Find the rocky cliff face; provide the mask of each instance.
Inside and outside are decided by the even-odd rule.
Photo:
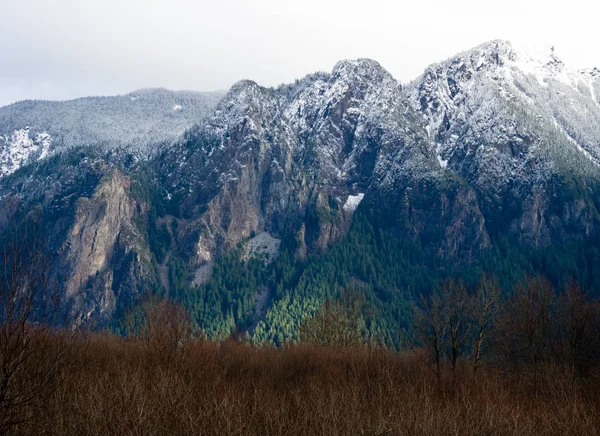
[[[574,174],[581,177],[580,182],[586,185],[597,181],[600,146],[600,107],[596,98],[598,81],[595,70],[571,71],[557,56],[551,47],[530,51],[520,49],[505,41],[493,41],[427,69],[424,75],[408,86],[407,92],[413,107],[422,113],[440,164],[464,178],[475,189],[489,232],[508,231],[529,244],[544,246],[571,236],[588,235],[593,224],[591,210],[582,211],[582,196],[564,198],[564,192],[572,192],[568,181]],[[552,206],[560,195],[569,203],[556,208]]]
[[[77,200],[74,222],[70,229],[68,237],[59,254],[66,299],[72,304],[74,313],[79,317],[79,322],[91,319],[105,319],[110,317],[116,309],[118,295],[125,293],[127,299],[135,299],[136,295],[142,292],[144,283],[153,280],[153,274],[149,248],[144,237],[133,221],[142,211],[140,206],[129,195],[130,179],[114,167],[106,172],[90,198],[82,197]]]
[[[306,251],[322,252],[339,239],[348,227],[354,209],[343,209],[349,198],[357,195],[370,197],[370,193],[403,191],[417,179],[438,179],[444,172],[431,152],[433,148],[418,114],[408,103],[399,84],[376,61],[358,60],[338,63],[330,74],[311,75],[295,84],[267,90],[247,80],[236,84],[219,105],[209,125],[200,129],[165,155],[159,171],[169,174],[163,186],[164,195],[173,197],[172,189],[182,201],[182,213],[191,216],[186,235],[197,240],[193,255],[198,263],[208,262],[221,250],[229,249],[255,232],[267,231],[281,237],[294,233],[301,242],[300,254]]]
[[[147,205],[135,201],[131,195],[130,178],[110,163],[102,159],[77,152],[50,159],[45,165],[38,166],[32,174],[20,174],[12,177],[12,183],[3,185],[3,194],[0,199],[0,212],[21,221],[28,212],[35,210],[41,211],[39,229],[48,258],[53,261],[50,277],[62,289],[63,297],[70,311],[73,322],[80,324],[101,324],[111,319],[117,309],[132,303],[155,287],[156,279],[147,237],[138,226],[147,212]],[[8,222],[0,222],[0,228],[4,231],[11,228]]]

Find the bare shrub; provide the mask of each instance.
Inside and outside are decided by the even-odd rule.
[[[1,252],[0,277],[0,434],[5,433],[17,426],[33,425],[39,417],[38,410],[54,391],[63,364],[71,333],[67,330],[54,330],[58,322],[60,297],[56,287],[51,285],[48,273],[49,260],[45,253],[43,241],[35,216],[29,216],[18,223],[13,221],[0,241]]]

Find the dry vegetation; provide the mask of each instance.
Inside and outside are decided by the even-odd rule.
[[[322,311],[302,328],[303,344],[278,348],[253,346],[230,339],[221,343],[205,341],[196,336],[186,312],[179,307],[164,300],[151,301],[132,314],[127,338],[106,334],[77,335],[70,329],[55,329],[57,306],[43,303],[55,301],[45,276],[46,269],[34,242],[24,237],[4,246],[4,271],[0,285],[0,434],[24,435],[387,435],[599,435],[600,427],[600,309],[572,282],[559,294],[545,279],[533,276],[523,281],[501,305],[499,288],[493,278],[483,277],[478,288],[469,293],[461,281],[447,280],[417,308],[414,348],[399,353],[377,347],[365,341],[360,298],[350,295],[324,304]]]
[[[543,390],[534,391],[527,378],[512,378],[492,369],[483,369],[475,378],[467,368],[459,368],[457,373],[445,372],[439,385],[435,375],[418,355],[403,355],[381,350],[356,347],[341,349],[304,345],[280,349],[265,348],[259,349],[233,342],[217,343],[192,342],[168,355],[142,341],[129,341],[110,336],[95,336],[80,341],[71,349],[55,393],[43,403],[30,406],[29,415],[36,415],[37,421],[11,429],[13,434],[60,435],[172,435],[187,434],[230,435],[237,434],[258,435],[359,434],[438,435],[494,434],[503,435],[598,435],[600,424],[597,380],[588,380],[584,386],[558,372]]]
[[[417,331],[422,345],[402,354],[362,343],[358,333],[362,326],[351,318],[360,302],[352,299],[326,304],[323,311],[305,328],[306,343],[278,348],[252,346],[232,339],[219,343],[195,337],[184,311],[172,304],[161,300],[144,308],[145,325],[125,338],[107,334],[70,335],[47,330],[23,349],[28,356],[10,378],[3,377],[10,398],[18,398],[23,387],[29,388],[29,400],[17,405],[0,398],[3,419],[0,433],[30,435],[367,435],[600,435],[600,415],[597,307],[573,286],[559,300],[545,280],[532,278],[505,305],[506,310],[498,311],[493,283],[482,281],[488,289],[480,289],[473,295],[466,294],[461,282],[447,282],[424,305]],[[12,355],[2,349],[2,361]]]

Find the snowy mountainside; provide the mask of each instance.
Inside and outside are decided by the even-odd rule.
[[[551,47],[532,50],[522,48],[505,41],[492,41],[438,64],[428,67],[423,75],[405,89],[413,107],[421,112],[441,165],[463,177],[476,190],[488,228],[503,229],[519,235],[535,245],[546,245],[555,237],[564,238],[568,228],[589,234],[592,211],[585,211],[578,202],[560,205],[553,200],[567,192],[570,177],[578,177],[590,183],[598,180],[600,159],[600,108],[596,98],[600,82],[597,69],[576,71],[564,64]]]
[[[541,157],[548,158],[543,165],[535,167],[537,177],[544,177],[545,165],[553,166],[560,165],[580,169],[600,165],[600,107],[596,96],[600,88],[600,75],[597,69],[581,71],[570,70],[558,57],[551,46],[532,50],[517,48],[507,41],[492,41],[427,69],[421,77],[409,85],[407,91],[414,108],[422,112],[442,165],[448,164],[464,176],[473,178],[476,166],[493,164],[500,173],[495,182],[500,182],[507,174],[526,179],[531,176],[531,168],[526,164]]]
[[[395,164],[407,169],[412,164],[415,171],[435,171],[439,169],[430,156],[431,145],[426,132],[419,120],[419,114],[410,107],[397,81],[374,60],[339,61],[331,73],[312,74],[290,85],[283,85],[277,88],[264,88],[252,81],[245,80],[235,84],[219,104],[206,126],[199,127],[197,132],[213,139],[217,146],[204,147],[199,151],[204,154],[206,166],[217,162],[234,166],[218,169],[222,177],[228,174],[234,179],[240,167],[240,158],[233,158],[231,147],[235,144],[235,153],[252,151],[251,143],[257,145],[262,154],[266,152],[279,155],[273,157],[273,165],[302,171],[302,176],[324,185],[343,187],[349,184],[361,183],[366,187],[373,183],[381,183],[399,168],[391,168]],[[175,148],[174,156],[181,156],[181,148],[189,148],[189,143],[184,141]],[[187,164],[185,158],[178,166],[185,168]],[[404,153],[402,160],[398,155]]]
[[[30,161],[43,159],[49,155],[52,139],[51,135],[46,132],[42,132],[35,134],[34,138],[30,137],[30,129],[28,125],[25,129],[16,130],[9,136],[0,136],[0,176],[11,174],[13,172]]]
[[[30,160],[42,158],[53,152],[77,146],[91,146],[107,150],[121,148],[139,158],[144,158],[154,153],[159,143],[171,143],[188,128],[204,119],[214,108],[221,95],[220,93],[177,92],[161,89],[138,90],[127,95],[111,97],[89,97],[68,101],[24,101],[0,108],[0,176],[11,173]]]
[[[192,218],[181,231],[188,241],[195,240],[187,255],[199,264],[212,261],[216,255],[233,247],[251,234],[265,231],[279,238],[291,233],[300,241],[299,253],[324,251],[344,234],[361,199],[376,201],[377,196],[386,199],[380,210],[388,210],[408,227],[417,239],[424,229],[411,223],[407,216],[414,207],[398,208],[395,202],[404,196],[404,204],[424,189],[440,202],[418,206],[425,216],[444,203],[471,210],[462,222],[456,224],[457,229],[481,219],[468,187],[456,188],[465,195],[443,200],[435,193],[434,184],[448,176],[437,162],[432,144],[418,112],[411,107],[397,81],[374,60],[361,59],[337,63],[331,73],[312,74],[294,84],[273,88],[264,88],[251,81],[238,82],[221,101],[206,126],[199,127],[157,160],[154,172],[161,181],[162,197],[178,204],[180,214]],[[487,244],[485,234],[480,232],[466,244],[469,252]],[[458,249],[448,247],[443,251],[451,253]]]
[[[299,89],[288,103],[283,115],[296,134],[303,159],[320,168],[319,179],[340,182],[384,183],[397,172],[426,171],[432,162],[427,162],[429,144],[424,130],[418,121],[418,115],[409,105],[398,82],[377,62],[367,59],[341,61],[335,65],[331,74],[326,80],[315,80]]]

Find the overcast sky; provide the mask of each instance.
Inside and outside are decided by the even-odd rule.
[[[22,99],[68,99],[82,96],[123,94],[139,88],[161,87],[207,91],[228,89],[236,80],[248,77],[267,87],[292,81],[316,70],[330,71],[338,59],[368,57],[377,60],[401,82],[407,82],[419,75],[427,65],[489,40],[498,38],[536,43],[551,42],[561,58],[574,67],[600,66],[597,25],[598,13],[592,0],[505,0],[492,2],[479,0],[431,0],[425,1],[377,0],[0,0],[0,106]]]

